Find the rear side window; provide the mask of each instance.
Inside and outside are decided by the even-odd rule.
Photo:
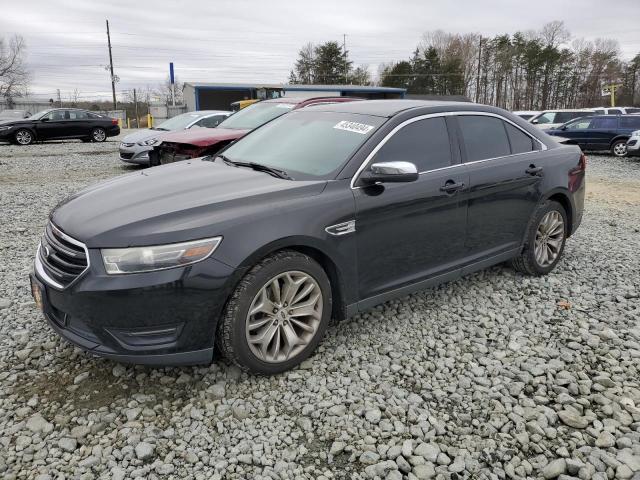
[[[441,117],[436,117],[417,121],[409,124],[402,128],[389,139],[376,154],[374,162],[407,161],[415,164],[419,172],[433,170],[451,165],[451,151],[449,137],[445,119]]]
[[[70,119],[75,120],[82,120],[87,119],[87,113],[82,111],[77,111],[71,110],[70,112],[69,110]]]
[[[460,127],[466,152],[467,161],[475,161],[510,155],[511,151],[503,121],[495,117],[481,116],[465,116],[458,117]]]
[[[591,126],[592,129],[613,129],[617,128],[618,124],[618,117],[600,117],[593,119]]]
[[[596,109],[595,112],[597,114],[604,114],[606,113],[604,109]]]
[[[640,116],[622,116],[620,119],[620,127],[623,128],[629,128],[640,129]]]
[[[541,124],[554,123],[555,118],[557,113],[553,112],[547,112],[537,117],[539,118],[536,118],[537,123]]]
[[[618,109],[609,109],[608,112],[610,114],[622,114],[622,111]]]
[[[511,124],[503,121],[507,133],[511,148],[511,154],[524,153],[536,150],[532,138]]]

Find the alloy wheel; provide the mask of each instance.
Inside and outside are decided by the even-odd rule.
[[[545,214],[539,224],[536,233],[534,249],[535,259],[539,266],[543,267],[547,267],[555,262],[559,255],[564,241],[565,229],[564,220],[560,212],[553,210]]]
[[[318,282],[309,274],[299,271],[287,271],[276,276],[268,281],[255,296],[250,306],[246,319],[246,338],[251,351],[260,360],[270,363],[279,363],[287,361],[302,352],[315,336],[321,323],[323,306],[323,296]]]
[[[32,141],[33,138],[31,133],[29,131],[25,130],[21,130],[16,133],[16,134],[15,138],[17,143],[21,145],[29,145]]]
[[[104,130],[100,129],[95,129],[93,132],[93,139],[97,142],[101,142],[105,140],[106,136],[106,134]]]
[[[614,155],[619,156],[617,157],[622,157],[626,156],[627,152],[627,148],[625,143],[623,142],[619,142],[614,145],[613,150]]]

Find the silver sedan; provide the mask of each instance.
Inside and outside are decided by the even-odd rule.
[[[149,165],[149,152],[153,147],[161,142],[160,139],[163,133],[197,127],[206,128],[213,128],[233,113],[229,111],[209,110],[205,110],[186,113],[173,117],[150,129],[141,129],[124,137],[121,142],[119,148],[120,160],[129,163],[144,165]]]

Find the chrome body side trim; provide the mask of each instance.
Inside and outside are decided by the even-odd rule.
[[[89,252],[85,244],[71,237],[63,232],[51,222],[49,221],[52,231],[66,241],[75,245],[83,249],[85,253],[87,264],[86,268],[76,276],[74,280],[65,286],[51,278],[45,271],[40,258],[40,250],[42,245],[42,241],[40,241],[36,254],[35,263],[35,270],[43,281],[56,289],[63,290],[75,284],[89,269],[91,264]]]
[[[398,125],[382,139],[378,145],[373,149],[360,166],[352,178],[350,184],[350,189],[355,190],[363,187],[356,187],[355,184],[359,176],[379,150],[400,130],[406,126],[417,121],[432,118],[463,115],[488,116],[498,118],[510,124],[518,129],[537,142],[541,147],[539,151],[546,151],[548,148],[541,140],[512,121],[501,115],[490,112],[474,111],[457,111],[453,112],[443,112],[421,115],[411,118]],[[468,165],[503,158],[531,153],[531,152],[520,153],[469,162],[466,162],[462,165]],[[437,169],[419,172],[420,175],[433,171],[440,170],[457,166],[457,164]]]
[[[331,235],[336,236],[340,236],[356,232],[356,220],[349,220],[349,221],[330,226],[326,227],[325,231]]]

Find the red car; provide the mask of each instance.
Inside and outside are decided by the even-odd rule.
[[[246,107],[223,121],[214,129],[194,129],[178,131],[163,135],[161,144],[155,147],[150,154],[150,165],[154,166],[214,154],[230,143],[242,137],[252,130],[289,111],[313,105],[354,101],[362,99],[347,97],[318,97],[314,98],[282,98],[265,100]]]

